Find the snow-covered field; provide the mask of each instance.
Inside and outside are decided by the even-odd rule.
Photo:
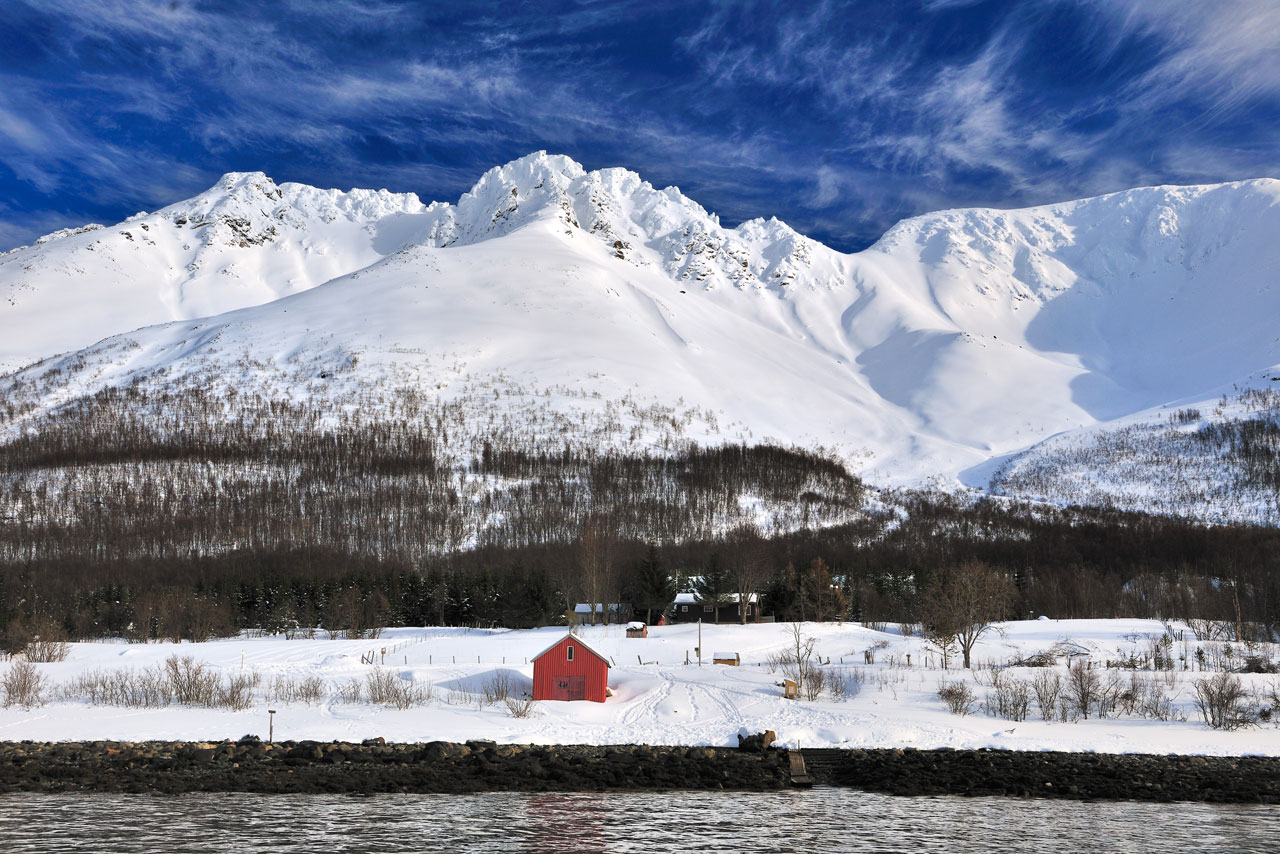
[[[581,636],[615,663],[608,681],[614,695],[604,704],[539,702],[527,718],[514,717],[503,702],[484,702],[484,688],[505,671],[517,693],[531,688],[532,666],[525,662],[564,634],[562,627],[522,631],[445,628],[394,628],[376,640],[286,639],[282,636],[226,639],[197,644],[76,643],[65,661],[36,665],[50,684],[43,706],[0,708],[0,738],[9,740],[148,739],[220,739],[268,733],[268,708],[274,708],[276,739],[357,740],[378,736],[397,741],[488,739],[512,743],[631,743],[736,745],[736,735],[773,729],[786,746],[965,748],[1209,754],[1280,754],[1280,729],[1271,723],[1226,733],[1208,728],[1195,708],[1193,681],[1212,674],[1196,672],[1198,647],[1209,667],[1221,659],[1223,643],[1197,642],[1183,626],[1144,620],[1040,620],[1002,624],[1002,634],[988,634],[975,650],[975,671],[942,670],[923,638],[851,625],[802,623],[802,635],[815,638],[815,656],[851,678],[847,696],[785,700],[768,659],[794,641],[790,624],[703,626],[702,649],[739,652],[741,668],[696,664],[696,625],[651,627],[648,639],[627,639],[622,626],[583,627]],[[1172,700],[1173,721],[1148,720],[1135,715],[1052,723],[1041,721],[1033,695],[1028,719],[1018,722],[987,715],[982,708],[996,665],[1061,644],[1087,652],[1094,665],[1147,652],[1171,627],[1173,671],[1136,671]],[[222,676],[258,674],[251,708],[238,712],[172,704],[162,708],[127,708],[65,698],[58,690],[87,672],[155,668],[175,654],[206,662]],[[339,699],[339,690],[380,670],[398,680],[414,680],[431,695],[407,710]],[[323,679],[325,698],[312,704],[271,699],[271,688],[278,678],[300,681],[308,676]],[[939,683],[963,680],[976,692],[977,704],[968,716],[951,715],[937,695]],[[1280,681],[1275,675],[1241,675],[1247,688],[1265,693]],[[1104,670],[1100,676],[1129,685],[1133,671]],[[1007,675],[1030,681],[1042,668],[1010,668]],[[19,662],[0,663],[0,675]],[[370,652],[377,664],[361,661]],[[1260,650],[1275,659],[1275,648]]]

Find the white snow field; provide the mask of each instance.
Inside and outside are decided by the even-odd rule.
[[[965,748],[1280,756],[1280,729],[1271,723],[1235,731],[1210,730],[1194,707],[1193,681],[1213,674],[1197,671],[1196,648],[1204,648],[1207,667],[1222,663],[1223,643],[1195,641],[1181,625],[1142,620],[1040,620],[1001,624],[1003,635],[989,634],[978,644],[974,671],[944,670],[921,638],[852,625],[801,623],[802,635],[816,638],[816,656],[860,683],[839,699],[828,692],[814,701],[784,699],[767,659],[792,643],[790,624],[703,625],[702,648],[740,653],[742,667],[684,664],[698,642],[696,624],[651,627],[648,639],[627,639],[622,626],[582,627],[582,637],[615,662],[608,681],[615,695],[606,702],[538,702],[526,718],[513,717],[503,702],[484,703],[484,687],[505,672],[517,693],[531,687],[532,666],[524,663],[564,634],[563,627],[529,630],[393,629],[376,640],[238,638],[195,644],[76,643],[65,662],[36,665],[51,685],[45,705],[0,708],[0,738],[8,740],[149,739],[213,740],[268,733],[268,708],[274,708],[276,739],[355,740],[379,736],[398,741],[488,739],[511,743],[634,743],[737,746],[736,735],[773,729],[786,746]],[[1167,629],[1183,637],[1170,645],[1175,669],[1170,672],[1136,671],[1138,679],[1157,685],[1170,701],[1174,720],[1153,720],[1117,711],[1108,719],[1044,723],[1034,704],[1024,722],[986,715],[981,708],[997,665],[1060,645],[1100,668],[1107,661],[1147,653]],[[220,676],[257,674],[259,686],[247,711],[227,711],[175,705],[149,709],[90,704],[84,699],[58,699],[59,691],[87,672],[153,668],[175,654],[208,663]],[[376,671],[429,688],[429,698],[404,710],[340,699],[339,689]],[[278,677],[298,681],[310,675],[324,680],[324,699],[312,704],[271,699],[271,686]],[[971,685],[979,701],[968,716],[951,715],[936,694],[940,683],[958,681]],[[1275,689],[1279,676],[1241,675],[1248,690]],[[1004,676],[1030,680],[1045,668],[1011,667]],[[1103,685],[1113,676],[1128,687],[1133,671],[1103,670]],[[1260,650],[1274,658],[1275,646]],[[371,652],[376,664],[361,662]],[[1182,655],[1192,669],[1182,671]],[[875,663],[864,663],[870,649]]]
[[[104,386],[254,388],[322,402],[352,388],[413,388],[442,401],[487,383],[489,411],[539,406],[573,418],[615,403],[626,434],[627,414],[654,406],[699,410],[681,437],[698,441],[764,441],[830,448],[875,483],[985,486],[1002,461],[1056,434],[1214,399],[1231,388],[1268,386],[1279,362],[1280,181],[1266,179],[1208,186],[1155,187],[1025,210],[957,209],[905,220],[865,252],[841,254],[770,218],[729,228],[674,188],[658,190],[623,168],[588,172],[569,158],[539,152],[490,171],[458,203],[423,206],[415,196],[277,185],[259,173],[229,175],[198,198],[110,228],[57,236],[0,258],[0,359],[10,366],[47,359],[0,379],[0,395],[34,400],[26,418]]]

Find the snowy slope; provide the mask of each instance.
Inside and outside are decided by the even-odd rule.
[[[0,255],[0,371],[11,370],[40,358],[85,347],[109,335],[160,322],[194,318],[266,302],[311,287],[374,262],[420,236],[421,226],[432,214],[414,195],[362,190],[345,193],[289,183],[278,185],[261,173],[229,173],[206,192],[153,213],[141,213],[111,228],[94,225],[49,234],[33,244]]]
[[[9,394],[29,397],[33,412],[108,384],[229,388],[246,382],[284,394],[336,400],[345,392],[409,385],[441,398],[491,386],[486,411],[535,406],[572,414],[610,403],[700,408],[707,416],[689,427],[689,439],[773,439],[834,448],[879,481],[914,482],[939,475],[982,485],[1001,459],[1062,431],[1098,424],[1175,400],[1208,398],[1237,383],[1257,384],[1280,359],[1274,319],[1279,316],[1280,181],[1264,180],[1198,187],[1157,187],[1019,211],[951,210],[903,221],[865,252],[845,256],[773,220],[753,220],[731,229],[672,187],[660,191],[622,168],[588,172],[570,159],[538,153],[490,171],[455,205],[422,206],[411,196],[340,194],[283,185],[289,248],[208,246],[210,270],[239,252],[255,253],[251,303],[280,299],[218,316],[138,330],[1,379]],[[27,250],[74,260],[83,274],[62,274],[84,289],[102,254],[91,231]],[[186,283],[178,317],[246,296],[210,275]],[[271,188],[264,178],[232,175],[199,202],[209,212],[246,183]],[[323,230],[342,262],[302,264]],[[150,288],[143,302],[176,290],[162,275],[128,287]],[[196,199],[156,214],[177,235],[176,211],[196,206]],[[27,318],[35,352],[38,321],[49,316],[32,308]],[[141,232],[129,222],[109,232],[117,245],[122,231]],[[249,235],[266,234],[267,220],[254,220]],[[293,273],[290,281],[269,265],[278,261]],[[298,294],[330,273],[337,278]]]

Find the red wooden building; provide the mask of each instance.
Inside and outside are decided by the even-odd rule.
[[[533,700],[588,700],[603,703],[606,700],[609,660],[572,635],[567,635],[533,658]]]

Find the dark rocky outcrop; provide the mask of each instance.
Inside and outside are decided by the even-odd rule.
[[[1239,803],[1280,803],[1280,758],[1251,756],[1234,757],[971,750],[866,749],[842,751],[804,751],[804,755],[823,754],[821,762],[809,762],[811,770],[822,768],[817,781],[896,795],[944,795],[1046,797],[1050,798]]]
[[[492,742],[389,744],[372,739],[360,744],[341,742],[140,742],[0,743],[0,792],[27,791],[64,792],[81,791],[182,793],[192,791],[334,793],[416,792],[672,790],[683,789],[771,790],[789,786],[786,758],[778,750],[752,754],[729,749],[635,746],[557,746],[499,745]]]
[[[414,792],[696,790],[716,789],[758,791],[789,788],[792,784],[790,753],[765,746],[768,737],[753,736],[743,739],[743,749],[657,746],[502,745],[491,742],[395,744],[369,738],[363,743],[302,741],[270,744],[248,738],[235,742],[0,742],[0,793],[21,791],[339,793]],[[815,782],[899,795],[954,795],[1250,803],[1280,803],[1280,758],[1172,756],[978,751],[869,749],[802,751]]]

